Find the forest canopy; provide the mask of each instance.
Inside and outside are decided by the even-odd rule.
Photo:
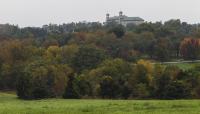
[[[54,98],[60,97],[67,98],[99,98],[122,99],[171,99],[194,98],[200,98],[200,85],[199,64],[193,68],[188,70],[181,69],[175,65],[169,65],[153,64],[157,63],[178,60],[196,60],[200,59],[200,34],[199,25],[191,24],[177,20],[170,20],[166,22],[147,22],[140,25],[130,25],[124,26],[113,24],[104,25],[98,22],[84,23],[71,23],[59,25],[53,24],[45,25],[42,27],[29,27],[21,28],[17,26],[8,24],[0,24],[0,90],[9,90],[16,91],[20,99],[31,99]]]

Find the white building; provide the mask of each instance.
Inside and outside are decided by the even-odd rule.
[[[129,17],[125,15],[124,16],[122,11],[120,11],[119,14],[119,16],[110,17],[110,15],[108,14],[106,14],[106,22],[107,24],[110,23],[114,22],[118,24],[120,24],[124,26],[127,26],[129,24],[139,25],[145,22],[144,21],[142,18],[138,17]]]

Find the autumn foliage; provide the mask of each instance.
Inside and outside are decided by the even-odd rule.
[[[40,27],[30,27],[20,28],[17,26],[7,24],[5,25],[0,25],[0,91],[16,91],[19,98],[24,99],[63,98],[69,99],[80,98],[130,99],[173,99],[200,98],[200,68],[198,64],[191,68],[183,70],[175,65],[164,65],[159,63],[183,59],[188,60],[195,60],[200,58],[200,42],[199,35],[200,31],[196,30],[196,25],[188,24],[179,20],[170,20],[166,22],[144,23],[140,25],[129,25],[126,27],[119,25],[105,25],[98,23],[73,23],[58,25],[51,24]]]
[[[200,39],[189,38],[185,38],[181,43],[180,48],[180,53],[184,59],[199,59],[200,55]]]

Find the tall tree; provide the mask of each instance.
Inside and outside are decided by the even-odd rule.
[[[200,39],[197,39],[187,38],[185,39],[181,42],[180,51],[181,54],[184,59],[198,59],[200,56]]]

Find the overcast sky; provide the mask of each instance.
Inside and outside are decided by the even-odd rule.
[[[53,23],[59,24],[71,22],[85,21],[96,21],[103,22],[105,19],[105,14],[109,12],[111,16],[119,14],[117,13],[121,10],[128,16],[137,16],[141,17],[147,21],[165,21],[171,19],[180,19],[189,23],[200,23],[200,0],[0,0],[0,23],[6,23],[17,24],[22,27],[27,26],[40,26],[44,24]]]

